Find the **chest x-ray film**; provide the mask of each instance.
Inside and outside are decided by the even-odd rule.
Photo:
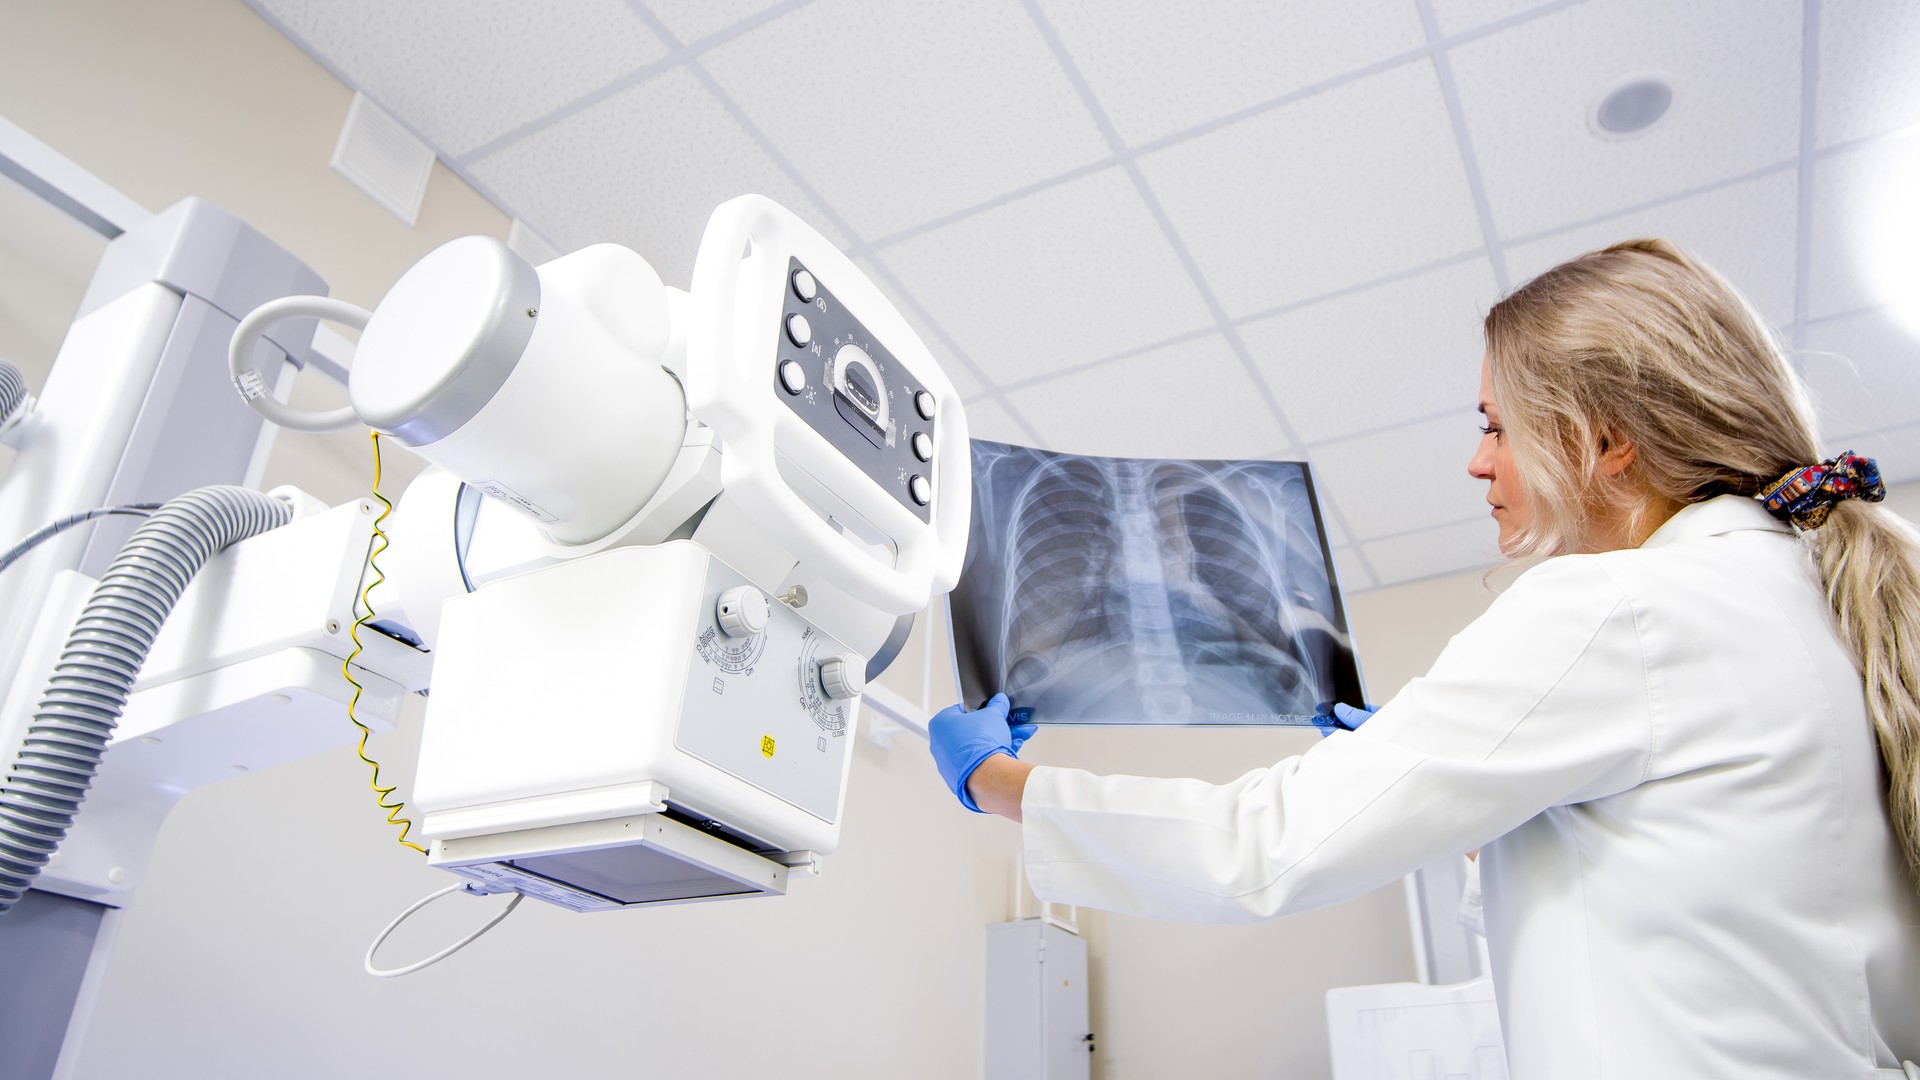
[[[962,577],[948,601],[962,699],[971,706],[1002,690],[1043,724],[1304,726],[1323,703],[1362,701],[1358,670],[1308,467],[1294,462],[1121,459],[1070,455],[975,440],[972,532]]]

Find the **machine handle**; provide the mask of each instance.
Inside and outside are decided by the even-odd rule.
[[[736,415],[736,431],[720,431],[728,446],[728,490],[762,526],[783,537],[801,563],[820,567],[854,599],[897,616],[917,611],[928,602],[952,525],[938,527],[957,512],[962,547],[971,489],[948,478],[939,486],[932,526],[921,522],[876,489],[838,492],[884,530],[896,533],[897,561],[891,568],[878,563],[822,519],[780,475],[775,461],[774,424],[755,424],[748,415]],[[728,382],[738,381],[735,333],[742,250],[768,242],[785,231],[811,228],[765,197],[748,195],[731,200],[714,210],[696,262],[692,293],[699,314],[688,339],[691,348],[696,334],[711,334],[708,344]],[[953,408],[941,430],[936,462],[948,456],[940,452],[956,438],[965,449],[967,434],[963,411]],[[771,382],[751,379],[749,393],[761,393]],[[840,254],[847,276],[860,273]],[[725,394],[716,394],[715,403],[725,412]],[[823,240],[821,246],[839,256],[839,251]],[[691,372],[701,372],[703,364],[689,363]]]
[[[361,422],[351,405],[327,411],[297,410],[273,398],[271,390],[250,363],[254,348],[267,328],[287,319],[308,317],[319,318],[364,331],[372,313],[347,302],[321,296],[290,296],[269,301],[253,309],[236,327],[229,346],[229,366],[232,383],[248,405],[272,423],[287,429],[305,432],[327,432],[345,429]]]

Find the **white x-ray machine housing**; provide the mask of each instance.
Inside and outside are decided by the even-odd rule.
[[[191,202],[134,227],[110,254],[35,410],[6,434],[19,455],[0,477],[0,527],[19,536],[61,512],[256,476],[271,439],[229,387],[224,425],[178,410],[206,405],[204,343],[237,333],[241,392],[270,404],[282,399],[318,316],[366,323],[349,378],[350,422],[364,422],[435,463],[397,502],[376,588],[364,564],[380,509],[371,499],[330,509],[292,491],[296,520],[216,555],[185,593],[156,642],[73,831],[27,895],[89,902],[107,912],[85,979],[96,983],[117,910],[133,897],[160,821],[185,789],[352,740],[340,668],[360,616],[360,718],[384,731],[407,691],[431,692],[411,805],[437,864],[485,891],[516,891],[580,911],[779,893],[837,845],[861,691],[902,645],[913,615],[956,581],[969,523],[968,436],[958,395],[904,319],[855,265],[808,225],[763,197],[743,196],[714,212],[688,292],[667,288],[639,255],[607,244],[533,268],[490,238],[456,240],[411,269],[371,315],[305,295],[257,302],[318,285],[311,272],[218,210]],[[13,690],[0,714],[0,751],[11,761],[33,694],[107,555],[77,529],[13,566],[4,661]],[[226,439],[206,475],[171,476],[164,428]],[[236,290],[233,270],[286,265]],[[52,994],[84,1014],[89,989]],[[193,395],[171,391],[190,362]]]

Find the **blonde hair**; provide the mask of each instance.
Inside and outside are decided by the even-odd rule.
[[[1485,320],[1489,370],[1516,471],[1531,500],[1534,521],[1502,547],[1510,557],[1553,555],[1582,549],[1590,523],[1625,516],[1638,538],[1647,510],[1662,504],[1695,502],[1730,493],[1751,496],[1767,483],[1820,459],[1809,395],[1766,324],[1729,283],[1664,240],[1642,238],[1583,255],[1538,276],[1492,308]],[[1889,777],[1887,799],[1896,836],[1916,883],[1920,883],[1920,532],[1883,507],[1850,500],[1837,505],[1822,528],[1801,534],[1812,550],[1841,639],[1864,678],[1866,700]],[[1599,466],[1606,447],[1631,445],[1630,467],[1610,478]]]

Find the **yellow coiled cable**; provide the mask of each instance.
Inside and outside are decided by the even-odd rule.
[[[392,512],[393,504],[380,493],[381,471],[380,434],[372,431],[374,466],[372,494],[384,507],[372,524],[374,543],[369,552],[366,566],[372,573],[360,596],[360,607],[365,611],[351,625],[350,632],[353,648],[342,664],[343,675],[355,690],[348,704],[348,717],[362,731],[357,751],[361,760],[372,768],[370,783],[380,807],[388,811],[387,822],[401,826],[399,844],[425,854],[427,849],[407,839],[412,823],[409,819],[396,816],[406,807],[403,801],[387,802],[398,785],[380,786],[380,764],[366,753],[367,742],[373,731],[356,716],[356,707],[363,690],[362,684],[352,675],[351,664],[363,649],[358,634],[360,628],[375,616],[370,601],[370,592],[385,579],[377,564],[377,558],[390,544],[381,524]]]

